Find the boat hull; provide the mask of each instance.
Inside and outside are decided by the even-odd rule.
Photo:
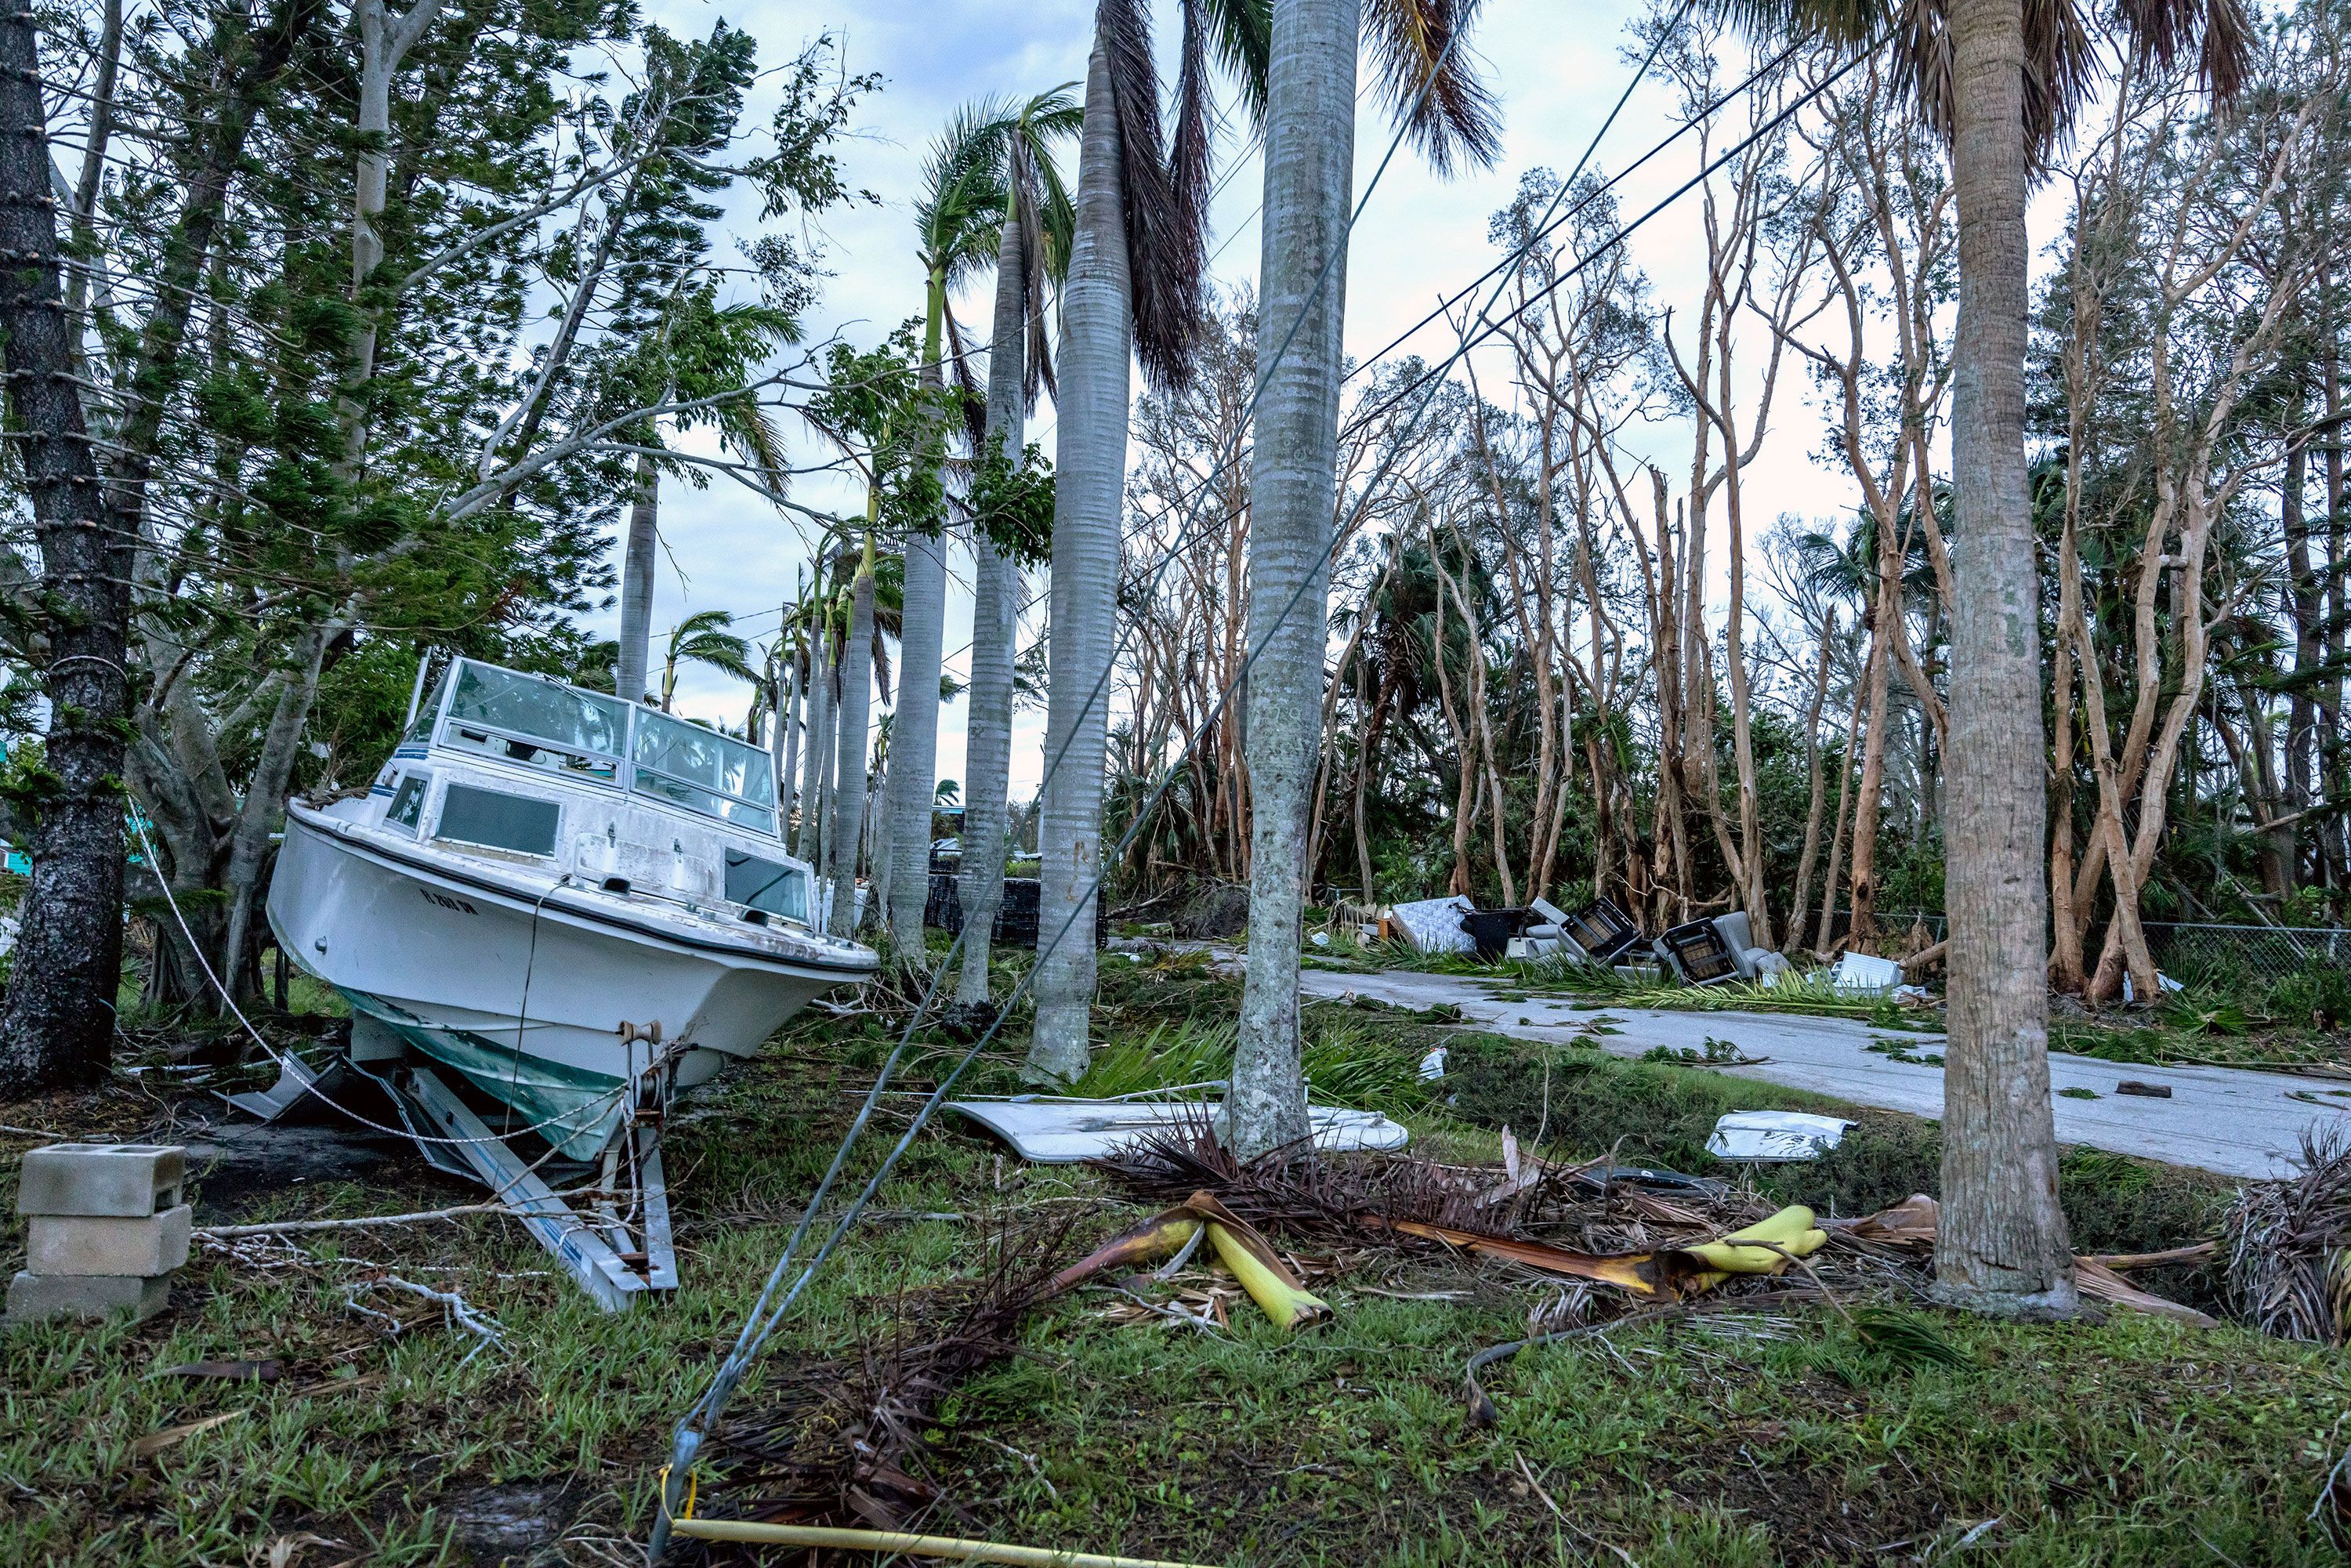
[[[578,885],[569,880],[399,842],[387,833],[295,806],[271,886],[267,915],[284,950],[381,1030],[468,1080],[575,1158],[600,1153],[618,1124],[627,1086],[668,1055],[680,1088],[707,1080],[726,1059],[750,1057],[776,1028],[826,989],[862,979],[874,967],[866,950]]]

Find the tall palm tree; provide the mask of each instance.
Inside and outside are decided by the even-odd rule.
[[[1045,330],[1048,283],[1065,277],[1074,214],[1052,155],[1053,144],[1080,132],[1083,110],[1063,86],[991,116],[999,126],[1001,201],[995,227],[997,273],[981,460],[983,479],[991,459],[1008,466],[1022,461],[1025,417],[1040,388],[1052,385]],[[1004,876],[1016,632],[1022,589],[1020,562],[998,546],[983,519],[973,528],[974,626],[967,713],[967,775],[958,889],[966,932],[956,1000],[967,1008],[988,1003],[992,924],[1001,903]]]
[[[918,252],[926,280],[921,379],[925,389],[944,389],[943,347],[952,344],[958,382],[968,391],[972,382],[952,308],[953,293],[998,253],[1013,198],[1008,185],[1018,165],[1050,167],[1046,139],[1075,132],[1079,110],[1064,94],[1056,91],[1019,106],[987,99],[959,110],[932,150],[916,213]],[[905,541],[904,610],[901,643],[903,678],[895,727],[900,738],[886,788],[887,853],[892,860],[888,922],[902,957],[921,959],[927,877],[946,572],[942,535],[915,535]],[[976,595],[992,589],[1001,599],[1000,582],[975,582]],[[1016,372],[1022,361],[1017,334],[1009,351]],[[983,615],[975,622],[977,652],[979,628],[996,623]],[[1000,603],[975,606],[1000,619]]]
[[[1252,812],[1249,955],[1225,1139],[1245,1159],[1287,1146],[1303,1147],[1308,1133],[1297,1008],[1307,820],[1321,732],[1329,554],[1335,490],[1348,215],[1351,205],[1358,31],[1372,28],[1378,75],[1430,163],[1444,172],[1461,156],[1488,163],[1498,150],[1491,99],[1467,68],[1457,40],[1475,15],[1473,0],[1280,0],[1273,9],[1264,170],[1259,362],[1263,389],[1255,421],[1249,529],[1249,643],[1257,656],[1248,680],[1247,749]]]
[[[701,277],[690,280],[668,299],[658,331],[649,335],[634,359],[657,358],[657,368],[632,367],[632,384],[658,386],[684,398],[697,398],[757,379],[757,368],[778,347],[799,340],[799,327],[792,314],[756,301],[719,306],[714,278]],[[659,476],[668,461],[642,449],[635,457],[632,495],[623,545],[621,619],[614,692],[625,701],[637,701],[646,694],[658,530]],[[715,425],[725,446],[746,465],[770,497],[780,498],[788,482],[789,468],[778,433],[755,394],[746,392],[711,404],[680,421],[681,428],[699,422]],[[659,434],[649,429],[639,435],[646,449],[663,445]]]
[[[1954,602],[1945,826],[1949,930],[1942,1215],[1936,1252],[1938,1292],[1954,1302],[2007,1313],[2071,1313],[2077,1302],[2066,1223],[2059,1203],[2046,1051],[2045,735],[2042,717],[2038,572],[2026,477],[2023,361],[2028,340],[2030,246],[2024,214],[2033,168],[2095,86],[2098,70],[2087,14],[2071,2],[2030,6],[2018,0],[1709,0],[1713,8],[1776,32],[1800,28],[1850,45],[1891,30],[1897,66],[1925,120],[1950,148],[1959,244],[1959,299],[1953,356]],[[2239,88],[2248,61],[2249,16],[2237,0],[2148,0],[2115,8],[2133,65],[2164,70],[2191,57],[2207,89],[2224,99]]]
[[[1027,1071],[1035,1078],[1070,1082],[1085,1071],[1095,967],[1093,896],[1100,872],[1109,670],[1113,655],[1133,358],[1155,386],[1180,385],[1201,327],[1211,125],[1207,59],[1212,47],[1239,81],[1251,110],[1262,109],[1270,0],[1186,0],[1173,142],[1163,142],[1158,82],[1151,48],[1148,0],[1098,0],[1087,76],[1070,267],[1061,297],[1062,325],[1057,394],[1057,456],[1049,608],[1050,675],[1045,750],[1048,769],[1040,813],[1040,952],[1033,983],[1037,1011]]]
[[[730,612],[712,608],[684,616],[671,630],[663,673],[660,706],[664,713],[671,711],[680,667],[686,664],[698,664],[757,685],[761,676],[749,664],[749,648],[746,640],[728,630],[734,622]]]

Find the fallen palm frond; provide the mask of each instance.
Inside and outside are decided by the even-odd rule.
[[[732,1462],[726,1490],[749,1500],[738,1512],[771,1519],[839,1522],[855,1519],[885,1529],[897,1527],[944,1500],[944,1489],[925,1475],[924,1433],[946,1398],[977,1372],[1017,1353],[1019,1324],[1029,1312],[1060,1292],[1055,1281],[1077,1217],[1071,1216],[1047,1224],[999,1230],[987,1239],[985,1266],[976,1277],[899,1299],[888,1334],[864,1345],[854,1361],[800,1367],[770,1406],[729,1427],[722,1435]]]
[[[1279,1328],[1292,1329],[1329,1314],[1328,1305],[1311,1293],[1257,1231],[1210,1194],[1199,1190],[1177,1207],[1153,1217],[1054,1276],[1050,1286],[1054,1294],[1120,1267],[1176,1256],[1202,1234],[1249,1296]]]
[[[1428,1222],[1490,1234],[1508,1234],[1533,1212],[1558,1208],[1577,1193],[1599,1185],[1586,1175],[1593,1166],[1561,1165],[1526,1156],[1503,1168],[1447,1166],[1405,1155],[1328,1155],[1301,1161],[1295,1150],[1277,1150],[1253,1161],[1240,1161],[1220,1145],[1207,1113],[1196,1120],[1130,1144],[1095,1166],[1146,1202],[1176,1203],[1197,1191],[1212,1192],[1250,1226],[1315,1242],[1342,1243],[1363,1239],[1364,1216]],[[1699,1226],[1712,1221],[1663,1199],[1642,1194],[1628,1200],[1651,1218],[1687,1218]]]
[[[2338,1125],[2304,1132],[2299,1174],[2282,1181],[2246,1184],[2222,1221],[2228,1296],[2237,1313],[2266,1333],[2284,1338],[2338,1344],[2351,1335],[2351,1261],[2346,1261],[2346,1246],[2351,1246],[2351,1134]]]
[[[2132,1286],[2116,1270],[2123,1268],[2195,1260],[2209,1255],[2210,1244],[2199,1243],[2162,1252],[2103,1258],[2077,1256],[2074,1260],[2077,1288],[2084,1296],[2202,1327],[2217,1326],[2217,1320],[2198,1310]],[[1844,1233],[1856,1240],[1896,1248],[1921,1255],[1930,1255],[1936,1240],[1939,1209],[1935,1198],[1915,1194],[1902,1203],[1842,1227]]]

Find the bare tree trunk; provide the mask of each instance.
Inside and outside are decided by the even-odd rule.
[[[887,863],[886,916],[899,961],[927,965],[924,928],[936,774],[936,747],[946,579],[944,537],[916,534],[904,538],[899,683],[877,864]],[[935,390],[943,383],[940,359],[946,283],[935,277],[927,290],[923,383]]]
[[[989,1003],[992,927],[1003,896],[1014,661],[1020,580],[1018,564],[997,549],[983,529],[974,528],[974,614],[970,686],[967,695],[965,811],[960,844],[958,894],[965,928],[956,1000],[967,1008]],[[1026,402],[1024,278],[1029,267],[1019,221],[1007,217],[999,246],[987,393],[986,439],[1009,462],[1022,456]]]
[[[1258,658],[1250,672],[1248,760],[1251,804],[1249,946],[1225,1142],[1244,1160],[1308,1140],[1298,999],[1304,878],[1303,843],[1320,719],[1344,308],[1346,219],[1351,201],[1359,10],[1356,0],[1286,0],[1273,10],[1267,104],[1259,355],[1263,391],[1255,423],[1249,542],[1249,640]]]
[[[0,1020],[0,1101],[101,1076],[110,1058],[120,966],[124,868],[122,773],[127,727],[130,552],[123,534],[110,530],[72,372],[74,327],[62,307],[58,247],[33,12],[20,1],[0,11],[0,252],[11,264],[0,288],[0,351],[16,457],[32,505],[49,646],[43,684],[52,707],[43,764],[52,781],[33,817],[30,881]]]
[[[796,853],[822,874],[827,867],[821,854],[827,812],[827,779],[832,749],[831,713],[836,689],[830,611],[815,632],[809,653],[810,686],[809,699],[809,732],[802,760],[800,825],[795,843]]]
[[[803,661],[797,650],[785,655],[775,713],[774,758],[778,796],[778,835],[789,842],[792,837],[791,822],[797,802],[797,765],[800,744],[800,718],[805,683],[802,678]]]
[[[1094,909],[1101,870],[1104,758],[1131,389],[1132,288],[1124,222],[1120,137],[1105,47],[1098,38],[1089,63],[1074,239],[1061,304],[1063,335],[1059,359],[1058,473],[1055,499],[1045,793],[1040,818],[1040,952],[1035,973],[1036,1017],[1027,1070],[1033,1078],[1069,1082],[1082,1073],[1090,1059],[1090,1012],[1096,984]]]
[[[827,931],[841,937],[854,935],[859,924],[855,902],[859,852],[863,837],[868,781],[868,744],[874,612],[873,540],[869,528],[862,561],[852,589],[852,613],[841,674],[841,685],[837,714],[836,762],[837,779],[831,824],[826,841],[833,892]]]
[[[650,622],[654,589],[654,572],[658,527],[658,474],[650,456],[641,453],[635,458],[634,488],[623,549],[620,633],[615,671],[615,694],[623,701],[635,704],[648,695],[647,681],[650,664]]]
[[[1823,612],[1814,684],[1805,722],[1805,747],[1809,791],[1804,836],[1799,858],[1795,887],[1789,912],[1785,947],[1790,952],[1801,946],[1809,907],[1809,897],[1819,846],[1825,788],[1820,726],[1826,697],[1836,622],[1834,610]]]
[[[2027,158],[2023,141],[2024,31],[2022,0],[1952,0],[1956,111],[1952,166],[1959,218],[1960,294],[1955,351],[1953,450],[1957,515],[1947,834],[1950,967],[1940,1228],[1935,1255],[1938,1295],[1954,1303],[2000,1313],[2071,1315],[2078,1307],[2066,1221],[2060,1205],[2047,1052],[2044,841],[2046,747],[2040,716],[2039,580],[2024,462],[2024,364],[2028,310]]]

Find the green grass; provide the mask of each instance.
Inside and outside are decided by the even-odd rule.
[[[1336,1319],[1291,1340],[1249,1315],[1220,1334],[1102,1321],[1102,1297],[1083,1293],[1031,1319],[1019,1356],[967,1381],[939,1414],[932,1465],[956,1509],[940,1527],[1004,1540],[1219,1563],[1399,1564],[1602,1562],[1688,1565],[1938,1559],[1976,1523],[2002,1563],[2298,1563],[2336,1560],[2304,1513],[2351,1430],[2351,1386],[2335,1353],[2128,1315],[2043,1330],[1927,1315],[1966,1364],[1944,1365],[1876,1317],[1798,1309],[1761,1324],[1656,1326],[1526,1354],[1487,1376],[1501,1422],[1479,1429],[1465,1420],[1460,1369],[1476,1348],[1525,1334],[1529,1310],[1558,1293],[1504,1273],[1371,1256],[1317,1286]],[[461,1515],[507,1488],[557,1488],[542,1563],[612,1563],[644,1529],[669,1428],[722,1354],[892,1032],[880,1021],[807,1016],[756,1063],[686,1105],[668,1143],[684,1283],[674,1298],[622,1318],[599,1315],[514,1230],[485,1218],[313,1243],[273,1269],[210,1258],[182,1278],[169,1315],[137,1328],[15,1330],[0,1338],[0,1562],[167,1565],[265,1562],[272,1542],[308,1533],[343,1543],[297,1562],[467,1562]],[[1715,1172],[1701,1144],[1721,1110],[1834,1103],[1679,1064],[1622,1061],[1591,1048],[1534,1046],[1394,1013],[1313,1006],[1310,1033],[1378,1095],[1437,1039],[1450,1045],[1449,1106],[1388,1102],[1444,1158],[1491,1158],[1503,1124],[1559,1156],[1600,1155]],[[772,1408],[786,1383],[827,1373],[893,1321],[907,1293],[973,1269],[996,1223],[1085,1216],[1073,1246],[1136,1215],[1084,1170],[1020,1167],[959,1130],[919,1137],[878,1204],[894,1217],[860,1230],[737,1396],[743,1413]],[[1233,1011],[1238,986],[1182,961],[1104,965],[1102,1073],[1193,1072]],[[2083,1250],[2146,1249],[2206,1234],[2222,1184],[2137,1161],[2072,1151],[2060,1186]],[[1932,1124],[1848,1109],[1858,1124],[1825,1160],[1754,1176],[1764,1195],[1849,1215],[1936,1186],[1941,1145]],[[388,1342],[343,1305],[345,1283],[386,1271],[462,1292],[500,1323],[509,1345],[464,1361],[474,1343],[420,1301],[369,1297],[412,1324]],[[413,1166],[387,1186],[303,1183],[248,1199],[253,1215],[378,1213],[464,1199]],[[151,1377],[155,1368],[193,1359],[283,1356],[290,1374],[267,1388]],[[144,1435],[227,1410],[244,1413],[150,1459],[131,1451]],[[1011,1089],[1025,1025],[1018,1020],[973,1087]],[[907,1083],[924,1089],[950,1046],[934,1040]],[[120,1096],[86,1109],[120,1133],[133,1103]],[[1,1145],[0,1203],[13,1197],[15,1140]],[[878,1131],[894,1135],[913,1101],[888,1102]],[[1466,1292],[1459,1300],[1399,1301],[1374,1291]]]

